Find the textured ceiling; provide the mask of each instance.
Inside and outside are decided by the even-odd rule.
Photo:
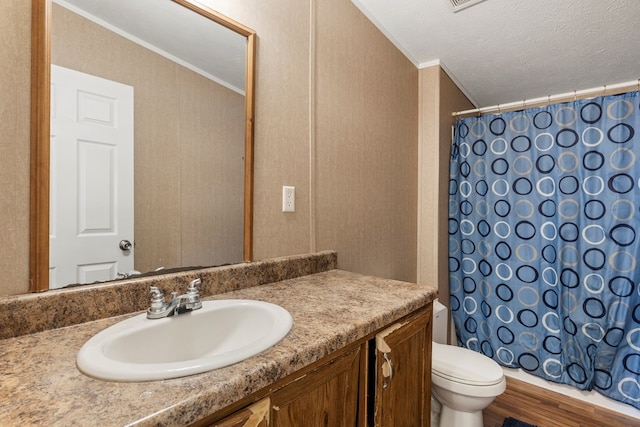
[[[640,78],[640,0],[486,0],[454,14],[450,0],[351,0],[416,66],[421,68],[440,63],[476,106],[488,106],[632,81]]]

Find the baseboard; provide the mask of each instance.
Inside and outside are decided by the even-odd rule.
[[[576,399],[511,378],[507,376],[507,389],[502,395],[497,397],[491,405],[483,411],[484,419],[484,427],[501,427],[506,417],[513,417],[534,425],[548,427],[600,427],[604,426],[631,427],[640,425],[640,420]]]

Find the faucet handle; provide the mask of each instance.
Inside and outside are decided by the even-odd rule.
[[[189,283],[188,288],[188,293],[190,294],[195,293],[199,293],[199,290],[195,287],[201,284],[202,282],[200,278],[196,278]]]
[[[154,302],[160,300],[164,301],[164,296],[162,292],[160,291],[158,287],[154,286],[150,286],[149,293],[150,291],[151,297],[151,301]]]
[[[160,311],[163,309],[165,302],[165,298],[163,293],[155,286],[150,286],[151,302],[148,312],[151,313]]]
[[[187,305],[190,309],[194,310],[202,308],[202,304],[199,291],[196,286],[201,284],[201,278],[197,278],[192,281],[189,284],[186,296],[187,298]]]

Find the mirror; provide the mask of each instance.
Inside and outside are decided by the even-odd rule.
[[[191,37],[187,46],[177,44],[180,37],[168,31],[165,24],[159,33],[167,43],[177,45],[177,52],[188,52],[190,59],[179,58],[180,65],[173,64],[168,71],[156,64],[171,62],[153,52],[154,62],[152,69],[140,69],[137,61],[146,54],[136,54],[123,60],[118,56],[129,49],[142,49],[128,40],[129,47],[109,51],[110,41],[99,48],[86,42],[90,38],[83,28],[81,42],[67,42],[61,49],[57,44],[70,39],[56,30],[57,12],[100,31],[107,30],[47,0],[32,0],[32,78],[30,288],[32,292],[50,289],[50,236],[57,238],[61,233],[55,212],[63,197],[55,193],[66,186],[58,183],[61,170],[59,140],[63,132],[53,119],[59,116],[56,105],[61,102],[62,84],[52,81],[51,64],[66,68],[82,68],[81,73],[133,87],[134,176],[119,181],[134,181],[135,233],[131,248],[121,242],[117,251],[136,255],[134,271],[154,270],[159,267],[174,269],[230,263],[227,259],[209,260],[205,257],[216,244],[212,237],[215,233],[203,228],[224,198],[215,197],[211,177],[225,172],[224,165],[238,164],[235,182],[242,182],[239,190],[224,190],[239,197],[239,208],[225,216],[235,218],[241,233],[237,262],[252,260],[253,136],[255,32],[248,28],[192,0],[100,1],[90,0],[92,4],[135,4],[145,16],[166,8],[174,21],[181,21],[191,15],[205,22],[206,31],[201,24],[190,24],[191,30],[179,31]],[[205,62],[197,63],[198,53],[195,47],[204,45],[204,52],[215,52],[214,40],[203,43],[205,33],[215,26],[239,34],[245,42],[245,50],[239,55],[245,67],[244,78],[239,83],[213,83],[200,72],[207,66]],[[218,120],[234,108],[220,107],[215,111],[206,102],[219,97],[200,85],[205,81],[218,87],[215,93],[238,94],[244,85],[244,98],[240,105],[239,144],[244,146],[233,160],[225,160],[212,167],[211,154],[202,151],[218,144],[215,136],[227,133],[209,128],[199,129],[195,126]],[[113,209],[103,209],[107,202],[97,208],[84,198],[80,204],[119,227],[123,221],[113,219]],[[98,184],[78,184],[75,193],[96,195],[95,188],[107,187],[107,194],[120,193],[98,179]],[[88,220],[79,214],[73,226],[94,235],[99,220]],[[102,108],[94,96],[83,104],[90,106],[88,117],[125,108]],[[74,172],[72,176],[101,176],[101,164],[84,161],[84,173]],[[136,28],[154,27],[129,12],[114,11]],[[78,53],[84,48],[96,57],[99,63],[93,65]],[[157,100],[163,92],[177,108],[169,109]],[[130,63],[129,70],[108,70],[114,63]],[[89,159],[95,157],[90,149],[76,147],[73,151],[86,153]],[[161,80],[162,84],[150,84],[159,75],[168,75],[171,80]],[[152,107],[150,111],[141,110],[144,105]],[[162,137],[171,143],[160,144]],[[64,31],[71,27],[65,20]],[[109,157],[107,164],[114,164],[113,158]],[[116,266],[111,272],[122,273]],[[166,145],[171,151],[160,151]],[[67,0],[79,4],[82,0]],[[183,263],[176,260],[192,259]]]

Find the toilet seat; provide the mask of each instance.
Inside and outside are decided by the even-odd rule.
[[[487,387],[499,384],[504,381],[504,374],[502,368],[493,360],[481,354],[471,350],[459,347],[441,344],[434,342],[432,344],[432,376],[435,376],[434,381],[438,380],[472,386],[481,387]]]
[[[453,393],[466,396],[470,396],[479,398],[484,397],[494,397],[503,393],[506,389],[506,378],[503,378],[496,383],[489,385],[472,385],[454,381],[448,379],[440,376],[436,372],[432,372],[431,378],[433,387],[432,392],[438,396],[438,388]]]

